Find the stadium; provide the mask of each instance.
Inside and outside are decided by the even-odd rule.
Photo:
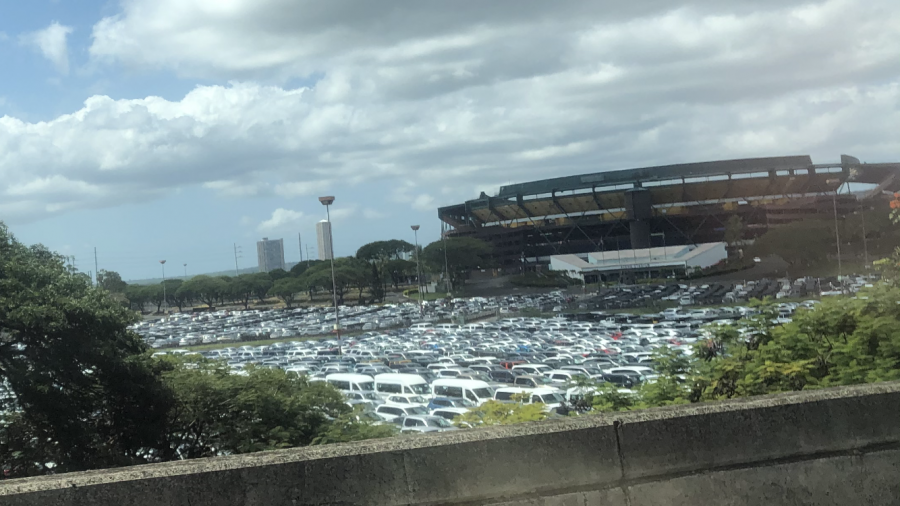
[[[753,239],[774,226],[822,214],[843,216],[874,205],[900,189],[900,163],[866,164],[851,156],[842,155],[839,163],[813,164],[811,156],[805,155],[704,162],[599,172],[503,186],[495,196],[482,193],[479,198],[438,209],[445,237],[475,237],[492,245],[496,265],[502,273],[510,274],[529,271],[549,264],[551,256],[722,242],[729,217],[736,215],[742,218],[744,239]]]

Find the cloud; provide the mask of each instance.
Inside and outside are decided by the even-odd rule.
[[[304,213],[282,208],[277,208],[269,219],[262,222],[258,225],[257,230],[264,233],[268,232],[284,230],[290,228],[298,228],[301,222],[304,218]]]
[[[521,0],[516,2],[407,2],[401,10],[369,2],[293,0],[126,0],[118,13],[94,25],[91,58],[151,73],[157,69],[199,79],[230,81],[225,86],[198,86],[181,99],[89,97],[80,109],[43,122],[29,122],[10,116],[0,117],[0,214],[8,221],[28,222],[75,209],[106,207],[155,199],[185,187],[200,187],[229,199],[273,196],[299,200],[325,194],[346,195],[352,186],[367,194],[366,207],[352,210],[366,217],[383,202],[396,202],[417,213],[495,190],[502,184],[604,170],[717,159],[808,153],[818,162],[833,162],[844,152],[870,162],[894,160],[900,149],[900,138],[893,133],[900,120],[899,38],[900,5],[890,0],[773,1],[598,2]]]
[[[412,203],[412,207],[417,210],[426,211],[434,208],[434,204],[435,200],[431,195],[425,194],[421,194],[414,199]]]
[[[363,208],[363,217],[368,220],[379,220],[387,217],[389,215],[387,214],[371,208]]]
[[[51,62],[61,74],[68,74],[69,70],[69,62],[67,42],[67,38],[74,30],[70,27],[62,25],[55,21],[46,28],[26,34],[21,36],[21,42],[32,45],[39,49],[45,58]]]

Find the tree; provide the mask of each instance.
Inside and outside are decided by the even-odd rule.
[[[163,379],[175,394],[175,402],[168,438],[170,447],[177,448],[180,458],[195,458],[260,451],[308,445],[332,430],[332,419],[338,419],[351,411],[340,392],[326,382],[309,382],[306,378],[275,369],[249,367],[244,375],[233,374],[224,362],[201,359],[179,359],[166,357],[160,360],[168,369]],[[370,434],[361,426],[363,433]]]
[[[199,300],[204,303],[211,309],[226,292],[228,285],[222,279],[212,277],[205,275],[197,275],[182,284],[184,289],[194,293]]]
[[[107,290],[92,287],[87,280],[68,271],[61,257],[40,246],[27,247],[19,243],[0,222],[0,381],[11,394],[0,399],[0,465],[16,476],[42,474],[51,470],[56,473],[143,463],[163,457],[167,419],[172,400],[161,380],[160,372],[145,354],[146,348],[141,339],[127,328],[137,316],[116,301]]]
[[[118,272],[100,269],[97,274],[97,284],[101,287],[112,293],[124,293],[128,285],[127,283],[123,281]]]
[[[398,426],[391,424],[377,425],[361,420],[362,409],[358,407],[353,411],[340,416],[329,426],[328,430],[322,433],[313,440],[312,444],[317,445],[348,442],[389,437],[397,434]]]
[[[725,229],[724,240],[729,246],[733,246],[742,239],[744,226],[742,219],[739,215],[732,215],[727,221]]]
[[[179,289],[184,282],[183,280],[175,278],[176,279],[168,279],[162,283],[165,287],[165,294],[168,306],[177,306],[180,312],[182,311],[188,300],[189,291],[179,291]]]
[[[389,262],[401,260],[401,255],[414,251],[414,246],[406,241],[400,240],[391,240],[387,241],[378,241],[364,245],[357,251],[356,258],[370,263],[372,267],[369,277],[373,299],[378,300],[383,300],[389,278],[386,267]]]
[[[254,294],[256,287],[255,274],[244,274],[234,277],[230,286],[232,292],[232,296],[247,309],[249,309],[249,303]]]
[[[542,420],[546,418],[547,414],[544,410],[544,405],[540,403],[524,404],[519,402],[513,403],[503,403],[492,399],[479,406],[455,418],[452,422],[460,427],[475,427],[482,426],[503,425]]]
[[[443,272],[445,263],[445,247],[446,249],[446,263],[449,270],[449,275],[453,286],[462,287],[470,270],[487,268],[491,266],[491,247],[483,241],[474,238],[464,237],[454,237],[433,242],[423,249],[421,259],[431,272]]]
[[[288,272],[282,269],[278,268],[270,270],[268,273],[269,278],[271,279],[273,283],[279,280],[291,276]]]
[[[307,284],[304,279],[289,277],[277,280],[269,291],[269,295],[276,296],[285,303],[287,308],[291,308],[297,294],[304,292],[308,289]]]
[[[161,308],[165,300],[162,283],[158,284],[148,285],[144,287],[145,292],[150,302],[156,304],[156,313],[161,313]]]
[[[793,266],[814,264],[825,259],[829,253],[835,251],[834,232],[833,223],[827,220],[811,219],[791,223],[775,227],[756,239],[752,249],[755,256],[777,255]]]
[[[252,283],[254,293],[257,297],[258,301],[261,302],[265,299],[269,290],[273,287],[274,283],[267,273],[256,273],[249,275]]]
[[[365,264],[351,257],[343,257],[334,260],[334,284],[332,281],[331,262],[323,262],[311,268],[304,273],[306,282],[311,286],[317,286],[328,292],[336,292],[339,305],[343,304],[346,291],[351,287],[365,286],[367,279],[367,270]]]
[[[399,288],[399,284],[404,284],[416,274],[416,262],[400,259],[395,259],[387,262],[383,267],[383,271],[387,276],[395,289]]]
[[[307,270],[313,266],[317,265],[325,261],[319,260],[306,260],[296,264],[291,268],[289,272],[291,276],[296,277],[300,276]]]
[[[125,296],[129,303],[129,307],[137,311],[143,312],[145,304],[150,301],[150,294],[147,286],[141,285],[127,285],[125,292]]]

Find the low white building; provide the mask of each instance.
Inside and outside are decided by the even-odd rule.
[[[683,274],[713,266],[727,258],[726,244],[722,242],[690,245],[669,246],[643,249],[596,252],[579,255],[555,255],[550,257],[550,271],[565,271],[570,277],[588,282],[593,282],[614,278],[618,279],[624,276],[637,277],[661,278],[676,274]]]

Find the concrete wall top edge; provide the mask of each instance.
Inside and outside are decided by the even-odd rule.
[[[251,454],[138,466],[4,481],[0,483],[0,496],[129,481],[195,474],[384,452],[398,452],[415,449],[580,430],[611,428],[615,422],[631,424],[733,411],[763,409],[771,407],[844,398],[900,393],[900,381],[796,392],[725,401],[666,407],[639,411],[603,414],[515,425],[420,436],[403,436],[394,438],[315,447],[308,447]]]

